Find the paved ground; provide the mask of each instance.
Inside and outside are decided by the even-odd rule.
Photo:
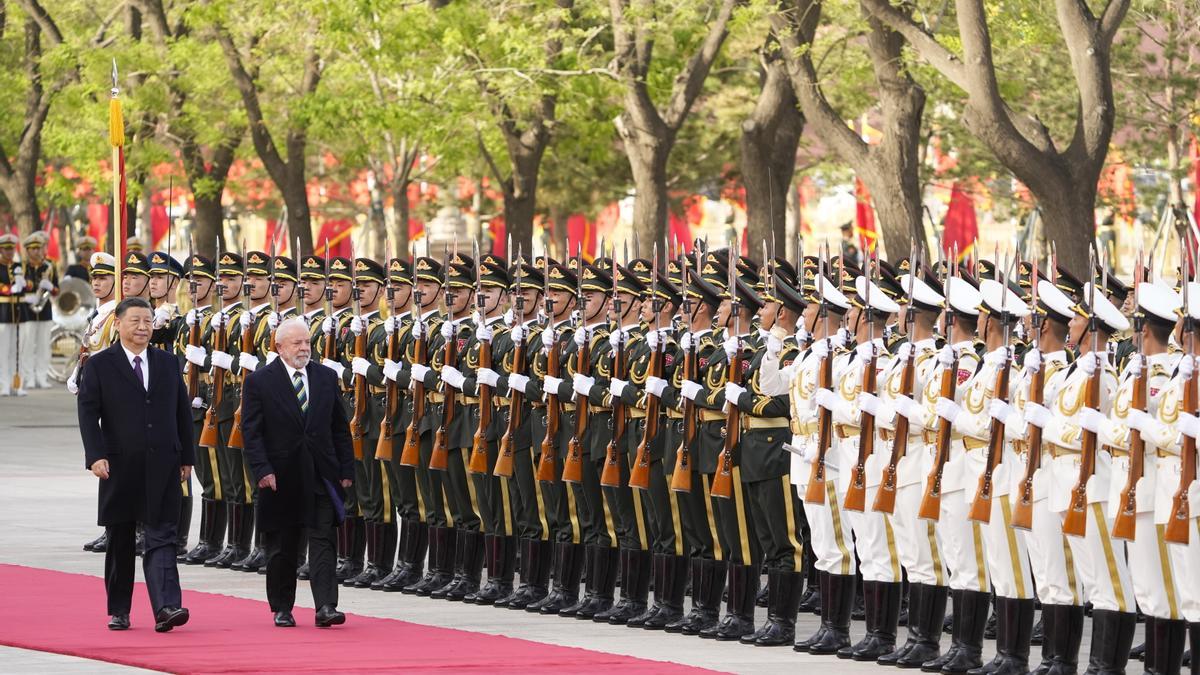
[[[26,398],[0,398],[0,530],[5,534],[0,561],[98,576],[102,574],[102,556],[82,551],[81,545],[99,534],[95,522],[95,479],[84,470],[72,397],[64,391],[36,391]],[[799,654],[785,648],[765,649],[529,614],[356,589],[342,589],[340,608],[349,612],[514,637],[701,666],[729,672],[784,673],[800,668],[830,668],[839,673],[884,672],[878,666]],[[184,588],[265,600],[263,576],[181,565]],[[11,672],[100,672],[97,663],[0,647],[0,670]],[[797,632],[806,636],[816,629],[818,619],[812,615],[802,615]],[[96,622],[106,621],[101,607],[82,609],[96,612]],[[298,594],[300,605],[312,600],[303,587]],[[851,634],[860,635],[864,625],[856,621]],[[990,654],[995,645],[989,641],[984,648]],[[107,666],[103,673],[117,670],[118,666]]]

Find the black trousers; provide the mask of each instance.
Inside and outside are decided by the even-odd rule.
[[[571,487],[561,480],[568,445],[569,431],[574,425],[574,413],[563,412],[560,418],[560,426],[555,443],[555,479],[551,481],[539,481],[543,502],[546,525],[549,529],[549,538],[554,541],[566,543],[583,543],[583,535],[579,517],[579,507],[575,502],[575,495]],[[547,412],[545,408],[535,407],[532,412],[531,431],[533,445],[539,451],[530,458],[535,477],[540,458],[540,448],[546,434]]]
[[[431,527],[444,527],[451,526],[453,522],[446,501],[446,496],[443,487],[443,481],[446,472],[433,470],[428,468],[431,457],[435,433],[431,430],[421,432],[419,445],[420,463],[416,470],[416,480],[424,507],[425,522]]]
[[[445,491],[454,527],[475,532],[481,531],[481,519],[479,514],[478,497],[468,471],[470,448],[448,448],[448,469],[442,473],[442,485]],[[439,473],[433,470],[429,473]]]
[[[335,547],[336,513],[330,497],[324,494],[312,496],[316,500],[315,527],[296,525],[263,533],[264,545],[268,557],[266,579],[268,601],[273,612],[290,611],[294,608],[297,581],[296,570],[303,535],[307,535],[311,590],[316,608],[331,604],[336,606],[338,601],[338,583],[336,577],[337,556]]]
[[[732,481],[732,495],[729,499],[710,495],[717,529],[718,538],[723,554],[724,559],[735,565],[748,565],[757,566],[761,560],[761,550],[755,528],[755,522],[751,519],[745,493],[745,485],[741,481],[739,468],[734,466]]]
[[[803,571],[803,546],[799,538],[799,522],[803,509],[793,490],[788,474],[776,478],[743,483],[744,494],[748,509],[748,519],[757,538],[759,548],[762,552],[762,563],[769,568],[798,572]]]
[[[417,488],[415,468],[400,464],[400,459],[403,440],[403,435],[397,435],[394,441],[394,452],[392,460],[382,462],[392,505],[400,519],[421,521],[425,518],[421,504],[422,500]]]
[[[224,496],[221,484],[220,468],[217,449],[201,447],[199,441],[203,426],[203,418],[200,422],[193,422],[193,439],[195,450],[195,461],[194,472],[201,487],[203,499],[223,501]]]
[[[143,570],[152,608],[156,615],[163,607],[182,607],[181,591],[176,560],[176,523],[172,521],[155,525],[143,524],[144,537]],[[107,596],[107,607],[109,615],[126,615],[130,613],[134,583],[135,547],[137,524],[133,522],[107,526],[108,545],[105,555],[105,585]]]
[[[629,453],[619,453],[617,457],[620,477],[620,487],[601,487],[607,509],[613,518],[618,547],[631,550],[650,550],[650,543],[643,505],[641,491],[629,488],[630,458]],[[599,469],[603,473],[604,460],[600,460]]]
[[[545,519],[545,503],[541,493],[542,487],[535,478],[534,456],[532,449],[515,449],[513,459],[513,476],[507,480],[512,512],[516,522],[516,532],[508,532],[527,539],[544,540],[549,539],[549,529]]]

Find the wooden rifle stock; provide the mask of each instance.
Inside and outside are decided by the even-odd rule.
[[[1013,527],[1025,530],[1032,530],[1033,483],[1034,477],[1041,464],[1041,450],[1043,429],[1030,423],[1028,431],[1028,451],[1026,471],[1018,488],[1011,521]],[[1043,362],[1031,378],[1028,403],[1042,405],[1044,398],[1044,381],[1047,364]]]
[[[189,364],[187,382],[187,388],[189,400],[194,400],[199,394],[199,379],[200,375],[199,368],[193,364]],[[201,322],[197,312],[196,320],[189,329],[188,346],[199,346],[201,334],[200,326]],[[87,340],[82,341],[80,361],[79,365],[81,370],[85,359]]]
[[[383,418],[380,423],[380,432],[375,455],[376,460],[391,461],[394,456],[393,438],[394,432],[394,418],[398,411],[399,397],[398,386],[394,380],[387,380],[385,388],[385,408]],[[398,345],[397,330],[388,336],[387,353],[388,360],[398,361]]]
[[[219,441],[217,421],[217,410],[223,401],[223,393],[226,371],[218,367],[214,367],[212,378],[212,402],[206,413],[199,441],[200,447],[217,448]],[[225,326],[215,327],[214,342],[214,351],[222,351],[226,350],[226,337]]]
[[[601,475],[601,486],[617,488],[621,487],[620,465],[621,461],[619,449],[619,445],[623,438],[627,422],[627,407],[619,397],[613,397],[612,401],[613,429],[613,436],[606,449],[605,461]],[[614,377],[623,380],[627,378],[624,350],[626,344],[622,335],[614,352]]]
[[[1126,484],[1119,498],[1119,507],[1115,516],[1111,534],[1115,538],[1132,541],[1135,537],[1136,525],[1137,484],[1144,474],[1145,450],[1145,441],[1137,429],[1130,428],[1129,433],[1130,454],[1129,459],[1130,465]],[[1147,400],[1148,364],[1143,359],[1141,371],[1134,380],[1132,396],[1131,410],[1145,411]]]
[[[629,482],[630,487],[645,490],[649,488],[650,446],[659,432],[659,422],[661,403],[659,398],[647,392],[646,397],[646,412],[645,425],[630,475]],[[663,370],[661,345],[657,345],[652,353],[648,372],[648,376],[661,378]]]
[[[419,425],[425,410],[425,386],[423,380],[414,380],[414,385],[412,393],[412,417],[406,429],[404,443],[402,449],[400,463],[405,466],[414,467],[419,466],[419,449],[420,439]],[[421,326],[422,320],[418,317],[414,317],[413,330],[418,332],[414,346],[414,358],[412,363],[426,363],[426,347],[424,331]]]
[[[435,433],[434,441],[428,467],[431,470],[445,471],[448,467],[448,432],[454,417],[454,389],[447,383],[443,381],[440,389],[443,397],[443,414],[441,423]],[[451,365],[457,361],[457,330],[455,330],[449,338],[445,340],[443,365]]]
[[[227,446],[232,449],[242,449],[244,445],[241,420],[242,416],[242,411],[241,400],[235,412]],[[240,340],[240,349],[242,353],[253,353],[254,349],[253,338],[253,325],[243,328]],[[245,384],[248,373],[242,373],[240,377],[241,392],[244,396]],[[243,311],[249,311],[247,307]]]
[[[692,485],[690,447],[694,442],[698,428],[697,411],[694,402],[685,398],[683,402],[683,413],[684,433],[682,441],[676,451],[676,463],[672,474],[671,489],[678,492],[691,492]],[[684,356],[684,380],[695,380],[697,367],[696,360],[696,349],[690,345]]]
[[[588,419],[588,397],[577,393],[574,398],[576,407],[574,433],[568,444],[568,451],[564,463],[562,478],[563,482],[578,483],[582,481],[582,465],[583,459],[582,438],[586,431]],[[585,340],[584,344],[579,346],[577,354],[577,372],[587,375],[590,370],[590,348],[589,341]]]
[[[919,518],[936,521],[940,518],[940,503],[942,491],[942,478],[945,465],[949,458],[952,435],[952,427],[950,421],[940,417],[936,442],[937,449],[933,467],[927,479],[926,489],[919,508]],[[957,381],[958,359],[955,353],[953,363],[941,373],[940,396],[949,400],[955,400]]]
[[[1191,521],[1189,497],[1190,486],[1196,480],[1197,466],[1197,446],[1196,439],[1185,434],[1182,439],[1180,484],[1172,499],[1170,517],[1166,525],[1164,537],[1168,542],[1179,544],[1189,544],[1189,529]],[[1197,377],[1194,373],[1185,386],[1183,405],[1185,411],[1193,415],[1197,413],[1198,394],[1197,389]],[[1191,358],[1192,349],[1183,358]]]
[[[851,478],[843,506],[848,510],[862,512],[865,508],[866,484],[865,463],[874,451],[875,433],[875,416],[862,410],[858,455],[856,463],[852,471]],[[863,367],[861,391],[874,394],[877,388],[877,380],[876,359],[872,342],[872,357]]]
[[[476,474],[483,474],[487,472],[487,440],[486,435],[492,421],[493,393],[490,385],[479,384],[479,416],[478,425],[473,437],[471,454],[468,466],[468,472]],[[491,368],[492,364],[491,343],[487,341],[479,341],[479,368]]]
[[[980,477],[977,492],[968,512],[969,520],[986,523],[990,522],[994,489],[993,477],[995,469],[1002,460],[1005,436],[1005,425],[999,420],[993,418],[990,428],[988,452],[984,473]],[[1011,368],[1007,356],[996,376],[995,396],[1007,402]]]
[[[1083,433],[1079,476],[1075,485],[1072,489],[1070,504],[1063,518],[1063,534],[1080,537],[1085,536],[1087,517],[1087,483],[1094,474],[1098,441],[1097,434],[1085,429]],[[1098,364],[1095,371],[1089,379],[1085,395],[1086,407],[1097,409],[1099,402],[1100,379],[1104,368],[1103,364]],[[1080,358],[1094,358],[1093,352]]]
[[[897,466],[899,461],[904,457],[907,451],[910,423],[907,417],[898,414],[895,421],[894,436],[891,455],[882,475],[882,479],[877,491],[875,500],[872,507],[874,511],[890,514],[894,513],[898,484]],[[912,397],[915,384],[915,360],[916,352],[915,345],[910,343],[908,356],[901,377],[901,390],[904,396]]]
[[[726,498],[733,498],[733,453],[740,440],[740,411],[734,402],[727,402],[727,414],[725,432],[724,446],[717,459],[717,470],[712,483],[710,492],[713,497]],[[730,360],[727,373],[727,381],[736,384],[741,384],[741,353],[740,348]]]
[[[354,397],[353,415],[350,421],[350,429],[355,459],[359,460],[363,459],[363,447],[365,435],[365,422],[367,403],[367,385],[365,376],[356,374],[354,380],[353,399]],[[355,337],[354,353],[357,358],[366,358],[367,328],[364,324],[362,332]]]
[[[547,392],[546,410],[547,417],[546,432],[540,447],[540,456],[537,471],[537,480],[545,482],[553,482],[556,478],[557,469],[556,448],[557,436],[560,424],[561,407],[557,393]],[[548,350],[547,359],[547,376],[558,377],[560,370],[560,350],[557,344],[553,344]],[[544,330],[551,330],[550,325]]]
[[[513,473],[514,443],[515,434],[521,423],[521,413],[524,397],[522,393],[514,390],[511,394],[508,407],[508,416],[506,430],[499,442],[497,461],[493,471],[493,476],[504,477],[511,477]],[[525,357],[525,339],[516,344],[513,366],[513,373],[522,373],[526,370]]]
[[[825,504],[826,486],[826,469],[825,464],[826,456],[832,442],[832,412],[822,407],[818,407],[818,453],[813,466],[807,486],[804,502],[815,504]],[[830,350],[823,358],[820,365],[818,387],[822,389],[832,389],[832,375],[833,357],[831,340],[826,339]]]

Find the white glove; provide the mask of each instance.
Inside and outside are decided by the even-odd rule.
[[[411,371],[412,379],[417,380],[424,381],[431,369],[425,365],[419,364],[412,364]]]
[[[1195,439],[1200,435],[1200,419],[1193,415],[1186,413],[1182,413],[1178,416],[1177,427],[1180,432],[1189,437]]]
[[[556,338],[554,329],[548,326],[541,334],[541,341],[544,348],[549,349],[554,345]]]
[[[197,345],[192,345],[190,344],[185,346],[185,359],[190,363],[203,368],[207,352],[204,348]]]
[[[1097,435],[1101,434],[1101,429],[1104,417],[1098,410],[1088,407],[1083,407],[1078,412],[1078,419],[1082,428]]]
[[[389,359],[385,359],[383,367],[383,374],[386,379],[395,382],[401,369],[400,363]]]
[[[1136,353],[1130,358],[1128,365],[1129,373],[1131,377],[1137,377],[1141,375],[1143,364],[1143,355]]]
[[[702,390],[702,386],[694,381],[686,380],[681,383],[681,395],[686,399],[694,401],[699,392]]]
[[[939,364],[946,368],[953,366],[955,361],[955,356],[953,348],[948,345],[943,347],[938,356],[938,360]]]
[[[836,344],[844,347],[851,343],[852,334],[845,328],[839,328],[835,336]]]
[[[11,287],[11,292],[14,294],[19,294],[24,290],[25,286],[25,281],[23,277],[17,276],[14,282]]]
[[[584,328],[580,328],[574,332],[574,341],[577,346],[583,346],[588,342],[589,336],[589,329]]]
[[[512,327],[511,332],[512,339],[514,344],[520,344],[524,342],[526,334],[526,329],[524,325],[519,325]]]
[[[838,395],[828,388],[820,388],[815,393],[814,400],[819,407],[832,411],[837,403]]]
[[[661,378],[651,376],[646,379],[645,387],[648,393],[656,397],[661,398],[663,392],[669,383]]]
[[[732,360],[738,350],[740,343],[738,336],[730,336],[723,342],[722,346],[728,359]]]
[[[384,324],[385,333],[389,336],[393,335],[396,331],[399,325],[399,317],[395,315],[388,317]]]
[[[908,419],[910,423],[920,424],[920,407],[911,397],[903,395],[893,398],[893,405],[898,413]]]
[[[913,348],[913,344],[910,342],[906,342],[901,345],[897,351],[897,360],[902,362],[907,360]]]
[[[526,394],[527,387],[530,379],[524,375],[514,373],[509,375],[508,380],[508,386],[511,391],[518,392],[522,394]]]
[[[874,355],[875,346],[873,342],[866,342],[857,346],[856,350],[858,359],[865,361],[871,359]]]
[[[732,405],[736,406],[741,396],[746,393],[747,390],[743,387],[733,382],[727,382],[725,385],[725,395],[726,401]]]
[[[228,324],[228,315],[223,311],[214,313],[211,323],[216,330],[224,327]]]
[[[984,356],[984,363],[988,365],[998,367],[1003,365],[1007,359],[1008,353],[1007,347],[1003,347],[989,352]]]
[[[782,350],[783,344],[781,340],[773,334],[768,334],[765,343],[767,355],[771,357],[777,357]]]
[[[165,326],[170,317],[170,311],[165,307],[159,307],[154,312],[152,327],[155,329],[160,329]]]
[[[478,368],[476,375],[477,380],[480,384],[495,388],[499,381],[499,375],[494,370],[487,368]]]
[[[367,359],[360,357],[354,357],[351,362],[351,369],[354,375],[366,376],[371,364]]]
[[[455,324],[451,321],[444,321],[440,328],[440,334],[447,341],[453,338],[455,331]]]
[[[441,368],[440,375],[441,379],[448,384],[456,389],[461,390],[465,381],[465,376],[455,367],[446,365]]]
[[[278,356],[277,352],[272,351],[268,351],[266,355],[266,365],[270,365]]]
[[[880,417],[882,405],[880,400],[876,395],[865,392],[861,392],[858,397],[858,406],[863,413],[869,414],[876,418]]]
[[[259,360],[254,354],[243,352],[239,354],[238,360],[239,368],[245,371],[252,372],[256,370],[259,364]]]
[[[197,311],[194,309],[190,309],[185,316],[185,323],[189,328],[194,326],[196,322],[197,318]]]
[[[989,405],[989,416],[1002,424],[1008,425],[1012,416],[1017,412],[1009,403],[998,398],[993,398]]]
[[[361,335],[365,329],[366,323],[361,316],[352,316],[350,323],[350,331],[356,336]]]
[[[1042,362],[1041,353],[1039,349],[1032,349],[1025,353],[1023,366],[1029,373],[1036,373],[1040,371]]]
[[[47,279],[41,279],[38,284],[38,289],[42,291],[53,291],[54,287],[53,283]]]
[[[794,334],[795,339],[799,345],[806,345],[812,337],[802,326],[803,318],[797,320],[798,328]]]
[[[504,312],[502,321],[503,320],[506,326],[513,326],[514,318],[515,318],[513,310],[510,308]]]
[[[573,377],[572,384],[574,391],[578,394],[584,396],[589,396],[591,388],[594,386],[595,381],[593,377],[587,376],[580,373],[575,373]]]
[[[490,326],[486,324],[477,324],[475,337],[479,342],[486,343],[490,343],[494,334]]]
[[[657,349],[659,342],[659,331],[649,331],[646,335],[646,342],[649,348],[653,351]]]
[[[220,351],[214,351],[211,355],[211,364],[216,367],[226,371],[231,370],[233,362],[232,356],[226,352]]]
[[[1179,375],[1185,380],[1190,379],[1195,371],[1195,363],[1193,359],[1186,356],[1180,360],[1178,370]]]
[[[73,394],[78,394],[78,389],[77,379],[78,371],[78,366],[76,366],[67,380],[66,387],[69,392]]]
[[[1024,409],[1024,416],[1026,421],[1030,424],[1039,428],[1044,429],[1050,420],[1050,415],[1049,410],[1042,405],[1031,402],[1026,402]]]
[[[620,398],[623,392],[628,385],[628,383],[620,379],[612,378],[610,382],[609,390],[611,395],[615,398]]]
[[[473,325],[477,326],[484,323],[484,319],[478,310],[473,310],[470,318]]]
[[[617,330],[610,333],[608,340],[610,347],[614,350],[619,349],[624,336],[623,330]]]
[[[252,327],[254,320],[254,314],[246,310],[239,315],[239,325],[244,330]]]
[[[281,321],[281,315],[277,312],[270,312],[267,317],[267,322],[269,330],[273,331],[277,329]]]
[[[548,375],[543,378],[543,386],[546,391],[551,392],[557,392],[563,383],[564,379]]]
[[[321,326],[321,330],[324,335],[331,335],[333,332],[334,323],[332,317],[325,317],[322,321]]]
[[[936,403],[935,410],[938,416],[952,424],[957,417],[961,412],[961,408],[952,400],[945,398],[939,398]]]
[[[341,363],[330,359],[323,359],[321,364],[333,371],[340,380],[343,376],[345,368]]]
[[[681,336],[680,341],[680,345],[683,350],[687,350],[691,349],[692,345],[693,337],[691,331],[685,331]]]
[[[823,360],[829,356],[830,352],[830,340],[824,339],[814,343],[812,347],[812,352],[815,357],[820,360]]]
[[[204,401],[199,397],[194,397],[191,402],[191,407],[194,409],[200,409],[204,407]]]
[[[1077,364],[1079,368],[1085,375],[1090,376],[1095,373],[1098,363],[1098,357],[1093,353],[1083,355],[1078,359]]]
[[[1026,336],[1026,331],[1024,322],[1019,322],[1014,328],[1014,335],[1017,340],[1024,340]]]

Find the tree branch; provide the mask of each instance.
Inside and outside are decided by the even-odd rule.
[[[861,4],[880,20],[886,24],[893,30],[901,34],[920,56],[932,65],[954,84],[965,91],[969,90],[965,65],[961,58],[937,41],[935,37],[901,11],[892,6],[889,0],[861,0]]]
[[[700,47],[676,77],[672,94],[663,118],[668,127],[675,131],[681,127],[691,107],[700,93],[713,63],[719,54],[722,45],[728,34],[728,25],[738,0],[723,0],[717,15]]]

